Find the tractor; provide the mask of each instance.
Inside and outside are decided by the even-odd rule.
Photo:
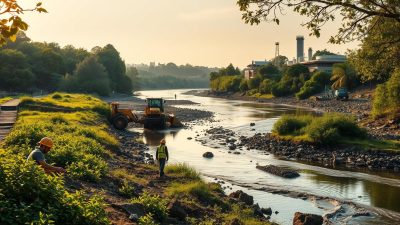
[[[112,114],[111,115],[111,121],[115,128],[122,130],[126,128],[129,122],[142,123],[145,129],[164,129],[167,127],[181,127],[182,125],[175,117],[173,114],[168,114],[164,112],[164,104],[167,102],[161,98],[147,98],[146,101],[147,105],[145,108],[143,117],[139,118],[136,114],[133,113],[132,109],[124,109],[120,108],[120,104],[115,102],[111,103]]]

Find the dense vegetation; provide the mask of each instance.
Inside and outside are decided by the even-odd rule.
[[[59,90],[84,93],[96,93],[100,95],[109,95],[112,91],[122,93],[131,93],[133,88],[132,80],[126,74],[125,64],[118,52],[113,46],[109,44],[103,47],[94,47],[90,53],[84,49],[78,49],[70,45],[61,48],[57,43],[48,43],[32,42],[24,33],[19,32],[15,42],[10,42],[0,48],[0,90],[12,92],[21,92],[28,93],[38,91],[45,91],[49,92]]]
[[[344,115],[327,113],[320,117],[308,115],[286,116],[281,117],[273,126],[273,131],[279,135],[299,136],[305,140],[325,144],[339,143],[342,139],[351,138],[366,138],[366,131],[358,126],[354,118]]]
[[[182,88],[209,88],[208,74],[212,72],[218,70],[215,68],[211,68],[199,66],[193,66],[189,64],[179,66],[173,63],[168,63],[166,64],[161,64],[155,65],[151,64],[150,66],[144,64],[133,66],[128,66],[128,70],[127,75],[133,79],[138,81],[138,86],[134,89],[159,89]]]
[[[23,98],[18,120],[13,130],[6,138],[0,151],[1,160],[0,165],[0,203],[2,210],[0,224],[108,224],[109,222],[104,208],[105,204],[101,198],[95,195],[88,197],[84,192],[69,193],[64,187],[62,177],[45,174],[43,170],[32,162],[27,162],[26,157],[40,139],[45,136],[53,138],[55,145],[54,149],[47,155],[47,162],[56,164],[65,167],[70,178],[94,182],[98,181],[109,171],[105,158],[109,154],[107,149],[119,147],[116,139],[108,134],[104,115],[109,110],[108,105],[93,97],[84,95],[56,93],[41,99]]]
[[[400,69],[396,69],[398,70],[394,71],[390,79],[386,82],[382,84],[378,85],[377,90],[376,88],[373,104],[373,108],[372,112],[375,117],[384,116],[388,116],[391,118],[400,118]]]

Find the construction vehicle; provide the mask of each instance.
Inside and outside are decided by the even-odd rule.
[[[122,130],[126,128],[129,122],[132,122],[144,124],[144,129],[164,129],[167,127],[180,127],[183,125],[175,118],[174,114],[169,114],[165,113],[164,108],[165,100],[161,98],[147,98],[146,101],[147,105],[144,110],[144,115],[140,119],[133,111],[133,109],[127,108],[121,108],[119,103],[115,102],[111,103],[111,121],[113,125],[117,129]]]

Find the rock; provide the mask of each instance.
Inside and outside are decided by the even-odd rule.
[[[167,207],[168,212],[169,216],[180,219],[181,220],[185,220],[187,216],[187,212],[185,210],[182,206],[182,204],[177,200],[175,199],[169,203]]]
[[[253,197],[240,190],[239,190],[237,191],[236,191],[230,194],[229,197],[231,197],[237,199],[242,202],[246,204],[247,205],[253,205],[254,202]]]
[[[264,215],[261,209],[258,204],[254,204],[253,206],[254,214],[255,216],[260,217],[264,217]]]
[[[192,137],[189,137],[186,139],[191,140],[192,140]]]
[[[269,206],[268,208],[263,208],[261,209],[262,213],[270,216],[271,214],[272,216],[272,210]]]
[[[296,212],[293,219],[293,225],[322,225],[323,223],[323,217],[319,215],[311,214],[305,214],[300,212]]]
[[[126,212],[129,216],[129,218],[133,221],[137,220],[141,217],[145,215],[145,210],[143,205],[138,203],[134,203],[132,204],[120,204],[112,205],[115,207],[121,209]]]
[[[255,123],[250,123],[250,126],[255,126]]]
[[[130,220],[134,222],[138,222],[139,220],[139,218],[137,214],[131,214],[129,217]]]
[[[232,144],[233,145],[229,145],[229,150],[235,150],[236,149],[236,145]]]
[[[236,152],[232,153],[238,155],[242,153],[235,151]]]
[[[214,156],[215,155],[211,152],[205,152],[203,155],[204,158],[213,158]]]
[[[286,178],[295,178],[300,176],[300,174],[298,172],[285,169],[272,165],[268,165],[266,166],[256,166],[256,168],[272,174]]]

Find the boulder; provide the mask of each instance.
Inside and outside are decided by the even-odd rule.
[[[245,203],[246,205],[250,205],[250,206],[254,204],[254,202],[253,197],[240,190],[237,191],[232,193],[228,196],[236,199],[237,199],[241,202]]]
[[[299,173],[295,171],[289,170],[272,165],[260,166],[257,165],[256,168],[269,173],[282,177],[287,178],[295,178],[300,176],[300,174]]]
[[[263,214],[268,215],[270,215],[268,216],[272,215],[272,210],[269,206],[268,208],[262,208],[261,210]]]
[[[204,158],[213,158],[214,156],[215,155],[211,152],[205,152],[203,155]]]
[[[319,215],[311,214],[307,214],[299,212],[296,212],[293,219],[293,225],[322,225],[323,223],[323,217]]]
[[[185,210],[182,206],[182,205],[178,200],[174,199],[169,203],[167,207],[168,213],[169,216],[172,217],[177,218],[181,220],[185,220],[187,216],[187,212]]]
[[[255,126],[255,123],[250,123],[250,126]]]
[[[145,210],[143,205],[138,203],[135,203],[131,204],[117,204],[113,205],[113,207],[121,209],[127,213],[132,221],[136,221],[137,220],[141,217],[145,215]]]

